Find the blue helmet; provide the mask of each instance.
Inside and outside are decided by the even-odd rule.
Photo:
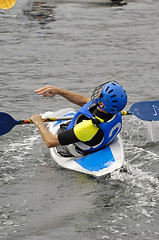
[[[114,114],[118,113],[119,112],[126,106],[127,102],[127,96],[126,91],[123,89],[124,88],[117,83],[115,82],[108,82],[102,87],[99,98],[95,101],[98,102],[103,102],[104,106],[103,108],[99,106],[99,108],[103,109],[104,110],[109,113]]]

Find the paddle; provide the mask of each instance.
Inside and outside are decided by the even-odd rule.
[[[130,108],[128,111],[121,111],[122,115],[134,115],[140,119],[142,120],[149,121],[159,121],[159,101],[148,101],[146,102],[142,102],[134,103]],[[23,119],[18,121],[13,119],[9,114],[2,112],[0,112],[0,135],[3,135],[10,131],[14,126],[21,124],[27,124],[32,123],[32,120],[31,119],[23,120]],[[44,122],[57,121],[69,120],[73,118],[70,116],[66,117],[56,118],[44,118],[43,120]]]
[[[0,112],[0,135],[3,135],[7,133],[15,126],[21,124],[30,124],[34,122],[30,119],[23,120],[25,119],[18,120],[15,120],[13,117],[6,113],[2,112]],[[44,117],[43,122],[62,121],[65,120],[69,120],[73,118],[73,116],[68,116],[68,117],[50,118],[45,118]]]
[[[16,1],[17,0],[0,0],[0,8],[3,9],[9,9],[13,7],[15,5]]]
[[[138,118],[142,120],[149,121],[159,121],[159,101],[146,101],[142,102],[138,102],[133,104],[128,111],[122,111],[122,115],[134,115]]]

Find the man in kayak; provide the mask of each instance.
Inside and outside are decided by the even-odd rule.
[[[48,85],[34,91],[39,95],[43,95],[45,97],[52,97],[56,95],[59,95],[65,98],[71,102],[80,106],[81,106],[80,110],[76,113],[69,125],[67,127],[65,131],[58,133],[60,134],[53,135],[45,126],[40,115],[35,115],[31,117],[34,123],[38,128],[43,140],[48,148],[54,147],[62,145],[67,145],[70,152],[74,155],[82,154],[86,154],[97,150],[102,148],[110,143],[117,135],[121,131],[122,125],[122,121],[121,110],[126,106],[127,102],[127,95],[124,89],[116,82],[108,82],[97,87],[93,93],[91,98],[82,95],[74,92],[57,87]]]

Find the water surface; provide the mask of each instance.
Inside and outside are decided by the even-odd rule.
[[[158,100],[159,52],[159,30],[158,26],[159,18],[159,2],[154,0],[129,1],[127,5],[110,7],[104,4],[93,4],[65,2],[60,3],[49,0],[43,2],[22,0],[17,2],[15,7],[7,11],[0,10],[0,111],[7,112],[16,119],[27,118],[36,113],[43,113],[47,111],[54,111],[67,107],[77,107],[58,96],[53,99],[45,99],[34,94],[34,90],[46,84],[52,84],[91,96],[92,92],[97,85],[108,80],[117,80],[123,85],[129,95],[127,110],[136,101]],[[125,172],[117,171],[113,173],[110,179],[93,179],[85,175],[63,169],[55,164],[34,126],[17,126],[7,134],[0,137],[0,239],[6,240],[21,239],[27,240],[54,239],[89,239],[132,240],[137,239],[143,240],[150,239],[157,240],[159,236],[158,225],[159,179],[158,170],[159,166],[158,123],[152,125],[131,116],[124,116],[122,135],[125,151]]]

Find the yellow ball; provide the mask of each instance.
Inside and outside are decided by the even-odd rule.
[[[13,7],[15,5],[16,1],[17,0],[0,0],[0,8],[3,9],[9,9]]]

